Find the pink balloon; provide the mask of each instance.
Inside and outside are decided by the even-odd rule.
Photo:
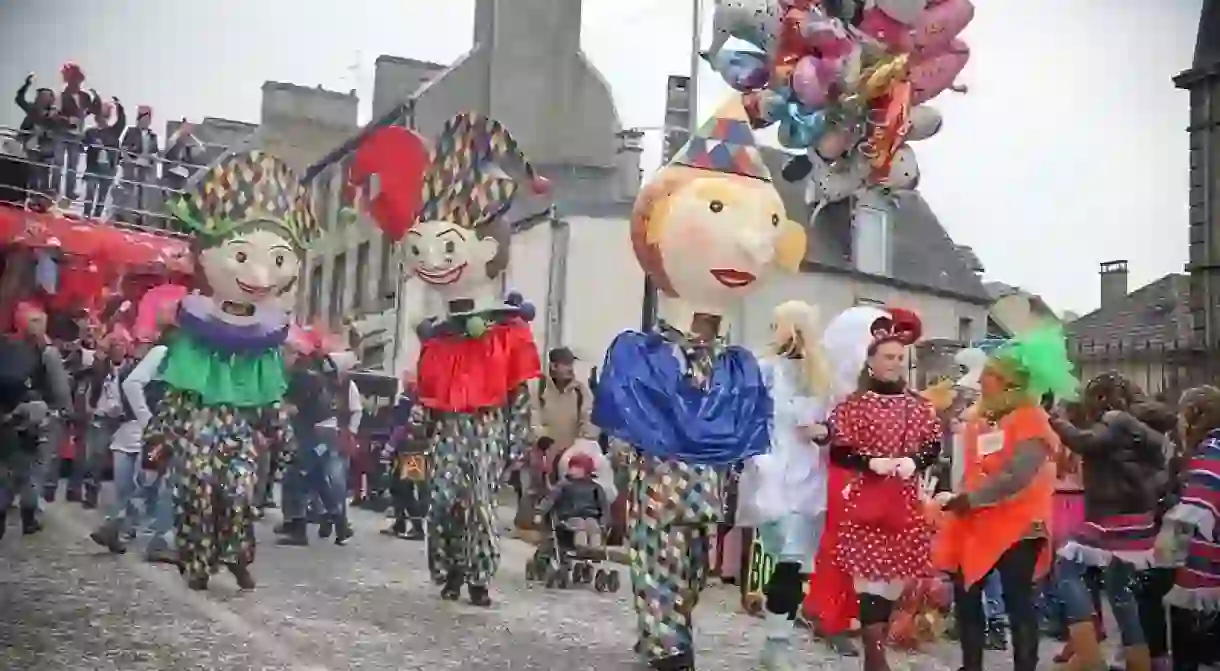
[[[949,49],[953,41],[973,19],[975,10],[971,0],[944,0],[939,3],[931,6],[922,13],[914,28],[914,48],[916,52],[929,56],[937,55]]]
[[[949,50],[936,56],[917,59],[910,68],[909,77],[912,87],[912,105],[919,105],[935,97],[945,90],[953,86],[957,76],[961,73],[969,59],[969,48],[959,40],[954,40]]]
[[[813,56],[806,56],[799,61],[794,69],[791,80],[791,87],[798,100],[805,105],[814,109],[819,109],[825,105],[831,84],[838,80],[843,68],[843,61]]]
[[[172,322],[179,303],[189,292],[186,286],[165,284],[150,288],[141,298],[138,304],[132,335],[139,341],[148,342],[155,340],[166,325]]]
[[[874,7],[865,11],[858,28],[863,33],[883,44],[890,53],[908,53],[913,50],[914,44],[911,28],[894,19],[878,8]]]

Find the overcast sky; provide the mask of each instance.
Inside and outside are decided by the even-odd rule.
[[[962,80],[971,90],[965,95],[946,93],[934,101],[947,118],[942,134],[918,146],[924,176],[921,189],[956,242],[973,246],[987,268],[986,278],[1019,285],[1044,296],[1056,309],[1087,312],[1097,305],[1099,261],[1130,259],[1132,288],[1184,267],[1187,241],[1187,95],[1173,88],[1169,78],[1189,66],[1201,0],[976,0],[979,12],[965,34],[974,54]],[[71,58],[83,64],[90,85],[129,104],[152,104],[159,128],[170,118],[214,116],[257,122],[264,79],[359,91],[367,115],[374,59],[381,53],[449,63],[471,46],[473,0],[422,2],[407,0],[207,0],[0,0],[0,82],[15,89],[28,70],[37,72],[41,82],[58,82],[58,65]],[[666,76],[687,71],[691,3],[684,0],[584,0],[583,46],[610,83],[625,127],[660,125]],[[701,108],[706,114],[728,91],[706,67],[700,78]],[[17,108],[0,104],[0,124],[19,121]]]

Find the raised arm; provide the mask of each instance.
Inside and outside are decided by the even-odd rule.
[[[14,102],[25,114],[30,114],[32,109],[32,105],[27,98],[28,91],[33,82],[33,75],[28,75],[24,81],[23,85],[17,90]]]
[[[1098,423],[1088,430],[1081,429],[1061,418],[1054,417],[1050,419],[1051,426],[1066,447],[1073,452],[1085,457],[1095,456],[1105,451],[1118,437],[1119,428],[1111,424]]]

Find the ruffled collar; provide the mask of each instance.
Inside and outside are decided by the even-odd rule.
[[[277,348],[285,342],[289,331],[289,322],[287,314],[276,308],[268,306],[257,306],[252,316],[240,318],[240,323],[235,323],[226,315],[221,316],[219,307],[213,299],[199,295],[189,295],[181,301],[176,325],[202,344],[223,351],[238,353],[248,353]]]

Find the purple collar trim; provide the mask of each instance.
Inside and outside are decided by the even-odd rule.
[[[255,321],[241,326],[225,322],[216,315],[214,304],[210,298],[192,294],[182,300],[178,317],[178,326],[202,343],[223,351],[231,352],[252,353],[277,348],[286,341],[289,330],[288,317],[283,312],[272,308],[261,307],[256,310]]]

